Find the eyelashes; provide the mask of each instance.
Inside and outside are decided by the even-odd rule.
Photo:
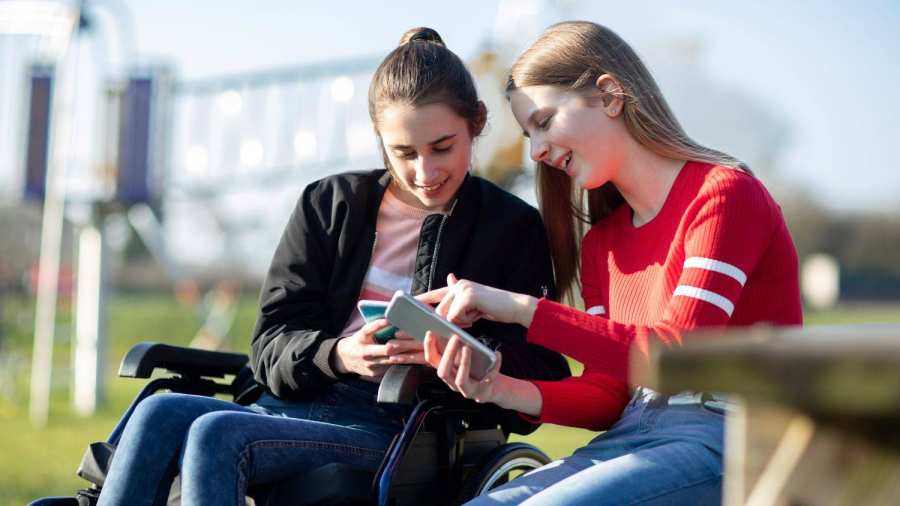
[[[553,117],[553,115],[549,115],[544,118],[538,123],[537,122],[537,127],[542,130],[545,130],[550,124]]]
[[[418,157],[418,152],[407,152],[405,153],[398,153],[397,156],[404,160],[412,160]],[[450,146],[438,148],[436,147],[431,149],[433,152],[439,154],[444,154],[448,153],[453,150],[454,145],[450,145]]]

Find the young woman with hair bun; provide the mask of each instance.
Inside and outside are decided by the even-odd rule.
[[[489,182],[470,174],[473,142],[485,125],[487,111],[477,96],[471,75],[433,29],[411,29],[377,69],[369,90],[369,111],[387,169],[341,173],[308,184],[302,193],[277,248],[260,295],[260,311],[252,339],[250,363],[261,395],[251,407],[216,399],[182,394],[157,394],[142,401],[126,423],[99,500],[100,505],[164,505],[176,474],[180,474],[183,504],[243,505],[248,486],[276,481],[328,463],[343,462],[376,470],[392,438],[400,431],[408,409],[379,406],[376,401],[379,380],[392,364],[425,364],[421,343],[403,334],[383,345],[374,336],[388,325],[385,319],[365,324],[355,308],[359,299],[387,300],[398,288],[416,295],[442,286],[451,271],[484,283],[535,296],[555,292],[547,239],[538,211]],[[523,378],[560,379],[569,375],[566,362],[559,354],[525,341],[524,330],[514,325],[485,321],[471,330],[487,344],[504,350],[504,374]],[[514,413],[494,409],[507,430],[528,433],[537,426]],[[513,246],[521,241],[532,245],[527,252]]]

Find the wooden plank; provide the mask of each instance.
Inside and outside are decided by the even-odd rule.
[[[729,505],[794,505],[798,504],[855,505],[900,504],[900,325],[862,325],[849,327],[815,327],[800,329],[777,329],[761,327],[716,333],[693,333],[684,338],[685,345],[671,348],[652,347],[649,361],[633,360],[633,381],[670,395],[682,391],[730,392],[738,400],[738,409],[728,415],[726,424],[725,503]]]
[[[685,337],[685,345],[671,348],[656,346],[651,349],[649,364],[633,360],[634,381],[668,394],[688,390],[737,393],[746,398],[786,404],[816,417],[873,418],[885,417],[896,421],[900,408],[900,325],[863,325],[850,327],[813,327],[801,329],[778,329],[762,327],[730,331],[726,334],[693,333]]]

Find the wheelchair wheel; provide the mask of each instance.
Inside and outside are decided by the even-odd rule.
[[[459,502],[461,503],[483,494],[503,484],[520,475],[548,464],[551,460],[545,453],[532,445],[525,443],[511,443],[496,448],[485,456],[478,467],[466,478],[460,491]]]

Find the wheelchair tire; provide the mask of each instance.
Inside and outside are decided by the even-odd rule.
[[[465,480],[460,491],[458,503],[463,503],[509,481],[511,473],[518,472],[525,473],[543,466],[551,462],[550,458],[543,452],[534,446],[526,443],[508,443],[493,450],[484,457],[476,468]]]

